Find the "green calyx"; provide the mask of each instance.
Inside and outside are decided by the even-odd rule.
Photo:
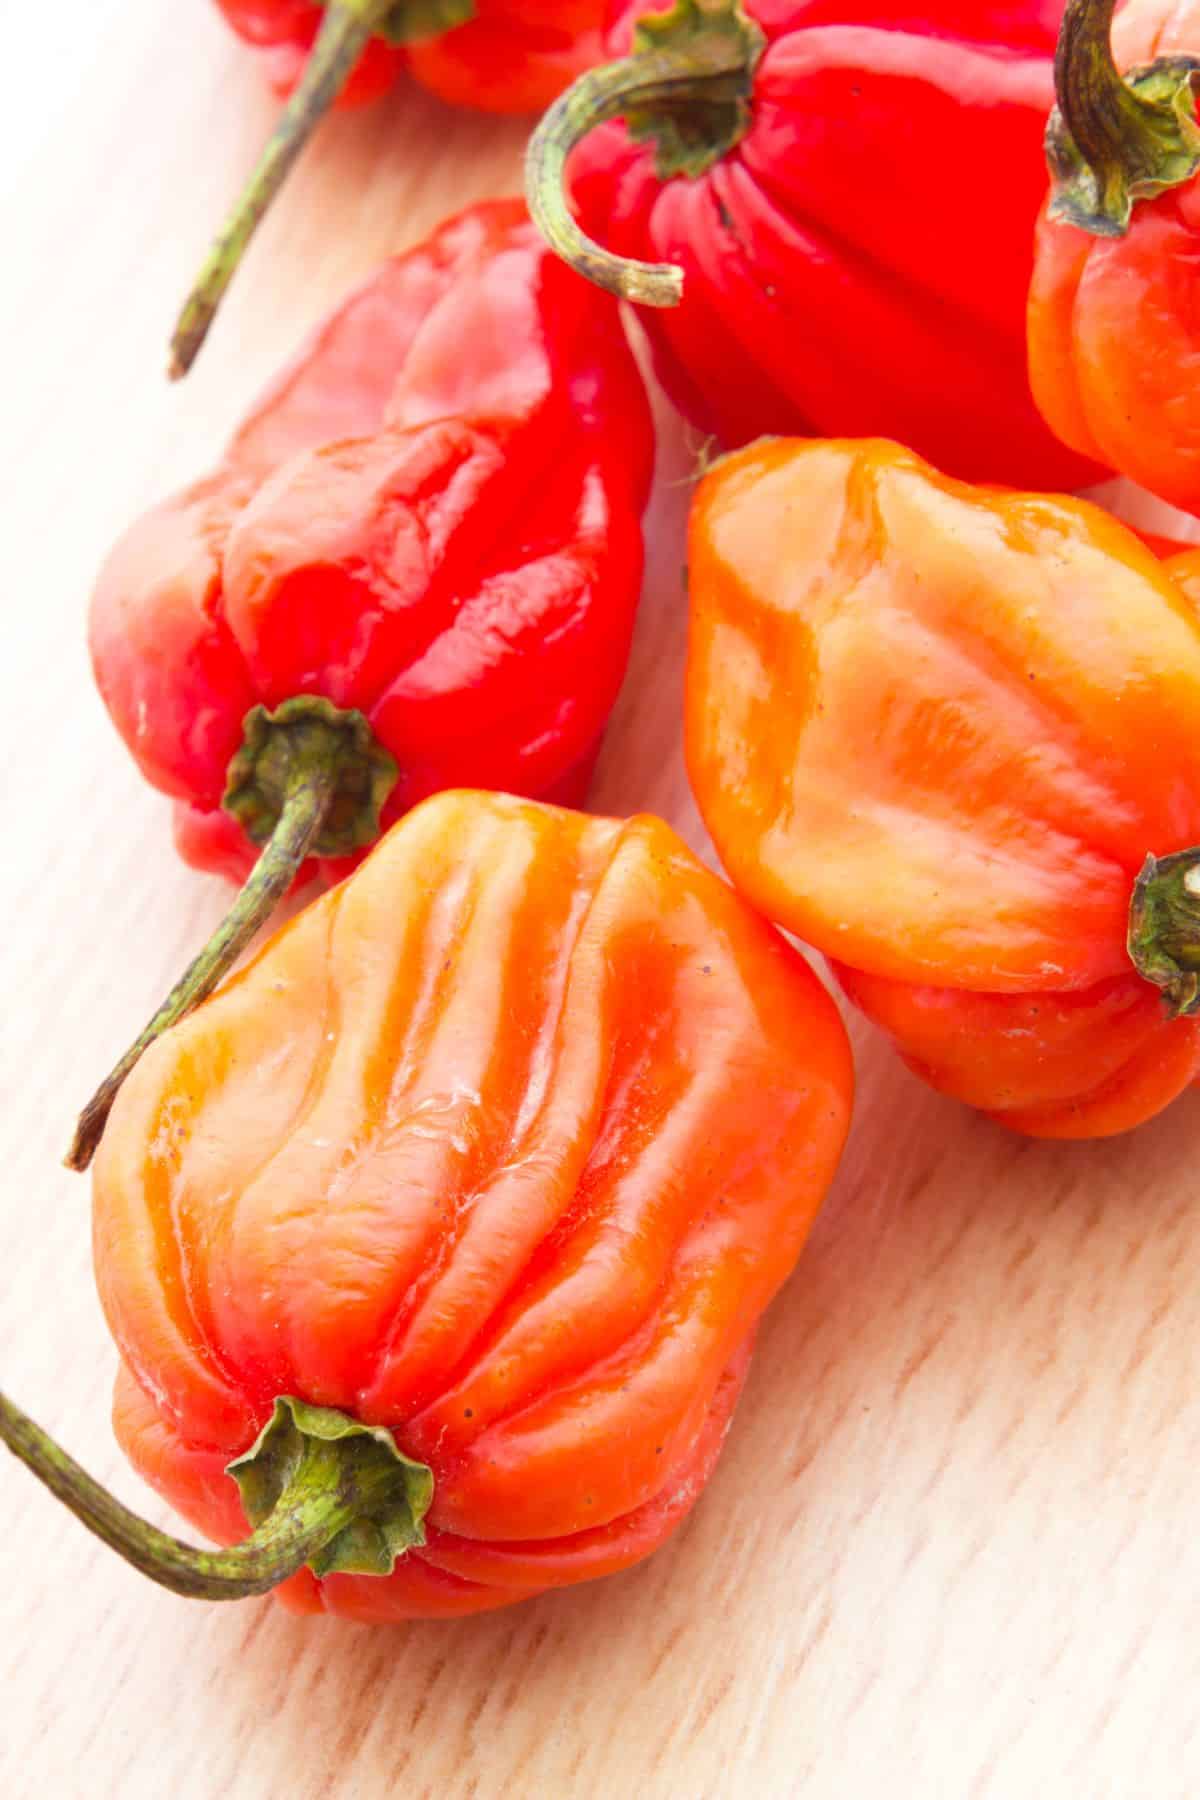
[[[188,1599],[233,1600],[266,1594],[306,1566],[319,1576],[340,1572],[387,1576],[405,1551],[424,1543],[424,1520],[433,1498],[434,1480],[431,1469],[403,1455],[386,1429],[366,1427],[347,1415],[285,1397],[276,1400],[273,1417],[252,1449],[229,1466],[255,1530],[248,1539],[228,1549],[200,1550],[157,1529],[120,1503],[8,1398],[0,1393],[0,1440],[93,1534],[160,1586]]]
[[[435,1482],[430,1468],[403,1455],[387,1429],[367,1426],[338,1411],[312,1406],[290,1397],[276,1398],[273,1416],[251,1449],[227,1466],[227,1473],[237,1482],[247,1517],[257,1529],[290,1516],[297,1534],[305,1529],[309,1515],[329,1507],[331,1495],[353,1496],[353,1516],[307,1559],[307,1566],[320,1578],[337,1572],[387,1576],[405,1551],[425,1543],[424,1520],[432,1501]]]
[[[691,72],[694,84],[688,93],[686,81],[677,92],[627,106],[623,116],[630,136],[656,145],[656,172],[664,181],[678,175],[696,179],[734,148],[749,128],[755,71],[766,44],[765,34],[735,0],[677,0],[670,12],[643,17],[635,28],[633,63],[647,69],[675,64]]]
[[[615,257],[583,234],[572,217],[565,195],[565,168],[570,151],[599,124],[623,117],[632,136],[655,145],[659,178],[697,178],[735,148],[750,124],[755,74],[768,40],[739,0],[678,0],[669,11],[643,18],[636,29],[632,56],[583,76],[553,105],[530,143],[526,167],[526,191],[531,213],[550,246],[582,275],[620,297],[658,307],[676,306],[682,297],[682,274],[674,265],[655,265]]]
[[[1058,104],[1047,125],[1046,153],[1053,184],[1051,215],[1100,236],[1122,236],[1129,227],[1134,203],[1189,181],[1200,166],[1200,128],[1196,116],[1195,80],[1200,72],[1200,61],[1186,57],[1164,58],[1122,76],[1115,66],[1110,39],[1114,0],[1069,0],[1060,33],[1054,68]]]
[[[374,842],[380,834],[380,812],[398,776],[397,764],[375,737],[365,716],[357,710],[342,710],[320,696],[299,696],[283,703],[272,713],[260,705],[245,715],[243,744],[229,765],[223,808],[235,818],[255,844],[265,845],[272,839],[288,806],[307,790],[320,787],[324,794],[321,821],[306,850],[323,858],[347,855]]]
[[[1200,849],[1191,849],[1159,859],[1149,855],[1136,881],[1130,909],[1128,952],[1140,976],[1162,990],[1172,1017],[1187,1016],[1200,1012]]]
[[[475,0],[318,0],[327,11],[333,4],[349,15],[359,18],[370,33],[397,47],[434,38],[473,20],[476,10]]]

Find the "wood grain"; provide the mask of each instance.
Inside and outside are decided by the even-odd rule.
[[[110,1560],[11,1463],[0,1465],[5,1527],[0,1545],[0,1794],[22,1797],[446,1797],[952,1797],[1154,1800],[1200,1792],[1200,1701],[1197,1697],[1200,1219],[1193,1166],[1200,1098],[1115,1146],[1041,1146],[1014,1139],[925,1091],[861,1030],[861,1101],[847,1162],[810,1252],[768,1323],[746,1400],[711,1491],[679,1538],[639,1571],[476,1621],[379,1630],[288,1618],[268,1603],[206,1609],[152,1591]],[[271,117],[254,72],[200,0],[105,0],[36,10],[5,0],[8,93],[0,125],[6,252],[0,301],[6,587],[0,681],[5,928],[0,936],[0,1191],[8,1248],[0,1311],[4,1384],[134,1504],[148,1502],[111,1443],[107,1406],[114,1359],[90,1282],[86,1185],[58,1168],[74,1108],[221,912],[225,890],[179,867],[168,846],[167,806],[140,783],[101,712],[86,670],[82,614],[98,558],[134,510],[198,470],[278,356],[356,276],[459,204],[516,185],[521,130],[443,111],[416,94],[327,129],[265,231],[192,382],[172,392],[160,377],[174,300]],[[598,807],[659,810],[704,846],[679,763],[682,518],[695,447],[666,421],[651,573],[633,667],[597,780]]]

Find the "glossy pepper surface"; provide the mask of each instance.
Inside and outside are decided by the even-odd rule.
[[[1068,12],[1059,72],[1060,106],[1048,140],[1056,182],[1038,225],[1036,258],[1028,309],[1029,372],[1039,407],[1061,439],[1085,455],[1097,457],[1179,507],[1200,513],[1200,319],[1195,300],[1200,244],[1200,141],[1192,79],[1200,47],[1200,7],[1192,3],[1168,7],[1163,0],[1131,0],[1116,17],[1109,51],[1110,0],[1076,0]]]
[[[1047,187],[1041,140],[1050,107],[1059,0],[951,7],[934,0],[876,6],[843,0],[683,0],[669,11],[627,2],[611,9],[610,53],[620,62],[584,77],[542,127],[531,162],[530,196],[547,232],[579,268],[639,301],[664,385],[688,417],[729,447],[767,433],[885,433],[911,443],[960,475],[1050,487],[1076,487],[1097,476],[1095,466],[1063,450],[1037,416],[1025,369],[1025,314],[1035,218]],[[561,202],[562,152],[588,134],[568,165],[569,191],[590,246],[573,231]]]
[[[225,1544],[245,1538],[249,1523],[227,1466],[254,1445],[280,1403],[335,1409],[357,1428],[386,1429],[401,1454],[433,1480],[427,1518],[389,1574],[299,1572],[280,1592],[292,1608],[380,1620],[473,1612],[620,1569],[653,1551],[691,1509],[719,1454],[760,1314],[790,1272],[839,1158],[852,1098],[849,1050],[837,1010],[804,961],[657,819],[601,820],[491,794],[437,796],[396,827],[359,871],[282,930],[249,967],[148,1053],[120,1095],[95,1166],[94,1254],[104,1309],[123,1358],[114,1414],[118,1436],[137,1468],[195,1527]]]
[[[965,487],[888,442],[771,442],[724,459],[699,488],[691,527],[687,758],[698,803],[730,876],[756,907],[828,955],[846,991],[930,1084],[1028,1134],[1069,1137],[1117,1133],[1160,1111],[1200,1069],[1197,981],[1200,954],[1200,620],[1181,589],[1133,534],[1087,502]]]
[[[145,778],[175,800],[177,843],[188,862],[242,879],[277,831],[288,837],[287,810],[320,761],[325,789],[306,844],[329,874],[340,875],[402,811],[444,786],[489,786],[546,798],[579,798],[626,664],[643,568],[639,522],[652,474],[653,430],[646,395],[613,301],[561,266],[540,243],[519,201],[478,206],[382,269],[332,315],[244,421],[217,470],[145,516],[121,539],[100,575],[91,607],[90,642],[96,677],[107,707]],[[295,832],[282,846],[284,887],[296,872]]]
[[[258,164],[210,252],[177,322],[171,345],[171,374],[183,375],[192,364],[247,247],[320,120],[332,105],[370,102],[388,90],[405,67],[428,89],[455,104],[498,113],[537,113],[600,54],[604,0],[216,0],[231,28],[262,55],[273,87],[288,102]]]

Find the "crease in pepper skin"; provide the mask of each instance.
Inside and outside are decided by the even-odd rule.
[[[85,1168],[119,1083],[150,1040],[213,988],[289,886],[314,868],[340,877],[405,810],[442,787],[485,785],[557,801],[581,799],[627,660],[644,565],[640,521],[651,479],[655,439],[648,401],[614,302],[571,274],[541,244],[518,200],[473,207],[409,254],[391,260],[331,316],[242,424],[217,471],[144,516],[110,554],[93,595],[89,634],[97,686],[146,779],[175,798],[176,843],[187,861],[247,882],[228,917],[85,1108],[66,1161]]]
[[[882,441],[777,441],[730,455],[698,487],[690,528],[690,621],[685,731],[689,777],[703,816],[730,877],[756,908],[825,954],[849,997],[890,1035],[907,1062],[935,1088],[1034,1136],[1102,1136],[1128,1129],[1164,1108],[1200,1070],[1200,1023],[1177,1015],[1131,951],[1136,886],[1148,863],[1200,845],[1200,623],[1189,555],[1164,566],[1128,530],[1087,502],[970,487],[942,476],[906,449]],[[1184,1001],[1192,953],[1188,931],[1174,972]]]
[[[666,391],[690,420],[730,449],[763,435],[877,434],[896,437],[963,477],[1054,488],[1078,488],[1101,477],[1096,465],[1056,442],[1035,408],[1025,367],[1025,320],[1033,226],[1047,186],[1041,139],[1053,98],[1052,61],[1061,6],[1054,0],[953,8],[935,0],[874,10],[845,0],[680,0],[675,7],[620,0],[609,8],[608,63],[561,100],[534,156],[529,193],[553,209],[552,241],[565,243],[557,152],[573,142],[565,187],[592,252],[566,251],[578,267],[635,298],[633,264],[654,271],[664,294],[638,311]],[[701,66],[722,54],[740,79],[736,104]],[[653,66],[663,69],[662,93],[637,91]],[[668,306],[667,287],[682,276],[682,303]],[[628,124],[613,119],[622,91],[628,94]]]
[[[800,956],[656,819],[602,820],[491,794],[451,793],[430,800],[394,829],[357,873],[285,927],[215,997],[151,1048],[120,1093],[94,1169],[94,1257],[103,1306],[121,1355],[114,1416],[118,1437],[140,1473],[193,1525],[222,1544],[243,1540],[248,1524],[225,1466],[252,1444],[280,1393],[390,1431],[400,1452],[433,1470],[434,1490],[424,1537],[384,1576],[298,1574],[279,1593],[290,1607],[377,1619],[469,1613],[625,1567],[654,1550],[687,1514],[714,1467],[744,1375],[758,1318],[792,1268],[837,1163],[849,1119],[853,1068],[838,1010]]]
[[[1028,359],[1033,390],[1042,414],[1063,442],[1085,455],[1096,457],[1177,507],[1200,514],[1200,407],[1195,399],[1200,361],[1200,334],[1194,298],[1200,271],[1200,186],[1193,172],[1200,149],[1192,80],[1183,75],[1174,80],[1184,108],[1184,128],[1170,131],[1153,157],[1170,185],[1160,194],[1135,194],[1128,223],[1085,227],[1060,210],[1069,172],[1064,169],[1040,214],[1028,308]],[[1112,22],[1109,76],[1120,89],[1118,73],[1178,67],[1180,59],[1200,59],[1200,11],[1194,3],[1168,5],[1162,0],[1128,0]],[[1106,0],[1076,4],[1084,33],[1107,44],[1111,9]],[[1120,171],[1129,154],[1114,146],[1094,151],[1097,171],[1112,176]],[[1098,91],[1088,98],[1107,120],[1114,108]],[[1063,143],[1065,127],[1057,114],[1047,144]],[[1136,115],[1121,124],[1125,134],[1137,131]]]

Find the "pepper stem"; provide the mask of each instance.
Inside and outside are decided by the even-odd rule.
[[[243,1503],[256,1528],[248,1539],[228,1550],[199,1550],[157,1529],[119,1502],[13,1402],[0,1393],[0,1440],[92,1533],[143,1574],[181,1597],[232,1601],[266,1593],[309,1564],[321,1575],[337,1571],[387,1575],[405,1549],[424,1542],[423,1520],[434,1492],[431,1470],[403,1456],[386,1430],[368,1428],[342,1414],[283,1397],[276,1401],[274,1415],[253,1449],[228,1468],[243,1488]],[[244,1467],[259,1466],[259,1505],[247,1494]]]
[[[345,855],[374,841],[380,830],[379,810],[397,777],[396,763],[376,741],[365,717],[357,711],[342,711],[318,696],[300,696],[281,705],[273,715],[259,706],[246,716],[243,746],[231,763],[224,806],[264,848],[227,917],[81,1113],[65,1165],[80,1172],[89,1166],[120,1088],[147,1049],[212,993],[289,889],[310,851],[327,856]]]
[[[169,377],[177,380],[189,371],[205,340],[223,298],[254,235],[314,131],[347,82],[368,43],[386,20],[396,0],[328,0],[320,29],[299,84],[291,96],[242,195],[214,243],[178,319],[170,343]]]
[[[1110,44],[1115,0],[1069,0],[1062,22],[1055,59],[1056,110],[1051,116],[1046,135],[1047,158],[1055,186],[1051,213],[1100,236],[1120,236],[1128,229],[1135,199],[1152,197],[1191,178],[1200,164],[1200,141],[1192,83],[1200,63],[1189,57],[1165,58],[1123,77],[1117,69]]]
[[[316,773],[290,796],[272,836],[226,918],[171,991],[149,1023],[100,1086],[79,1117],[76,1133],[65,1159],[66,1167],[82,1172],[89,1166],[120,1088],[149,1046],[209,996],[290,888],[322,824],[337,784],[336,772]]]
[[[565,170],[570,151],[600,124],[622,116],[634,138],[651,138],[657,146],[656,167],[663,180],[679,174],[695,179],[736,145],[748,127],[755,69],[767,42],[762,31],[746,14],[739,0],[678,0],[671,12],[641,20],[636,32],[634,54],[607,67],[586,73],[551,107],[529,144],[526,165],[526,194],[532,217],[552,249],[580,274],[620,298],[659,308],[676,306],[683,297],[683,272],[674,264],[653,264],[617,257],[586,236],[572,217],[566,197]]]

